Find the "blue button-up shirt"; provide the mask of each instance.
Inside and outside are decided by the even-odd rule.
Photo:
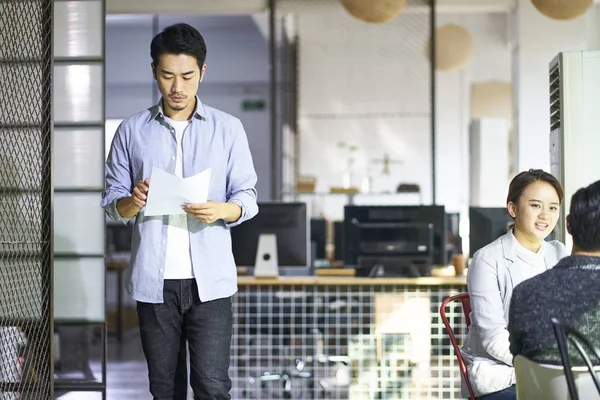
[[[192,265],[201,301],[208,301],[233,295],[237,290],[237,274],[233,256],[229,228],[253,217],[258,211],[255,186],[257,179],[246,135],[240,120],[230,115],[202,104],[198,98],[194,114],[183,138],[183,177],[189,177],[211,167],[211,175],[208,198],[217,202],[234,202],[241,207],[241,216],[236,222],[230,223],[220,220],[210,224],[203,223],[193,216],[187,216]],[[168,216],[144,216],[144,208],[133,219],[123,218],[116,209],[117,200],[130,196],[137,182],[150,177],[153,166],[173,173],[177,152],[177,143],[173,128],[166,122],[160,102],[155,106],[128,117],[120,125],[113,140],[106,165],[106,186],[101,204],[110,218],[127,223],[134,220],[130,265],[126,273],[127,290],[135,301],[161,303],[163,299],[163,281],[166,253]]]

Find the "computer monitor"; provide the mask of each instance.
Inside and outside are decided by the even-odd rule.
[[[307,206],[304,202],[258,202],[259,212],[255,217],[236,226],[231,229],[233,255],[237,266],[249,268],[251,273],[256,263],[259,241],[259,237],[267,238],[273,236],[276,240],[276,255],[280,274],[307,274],[310,263],[309,228]]]
[[[107,254],[111,255],[115,253],[126,253],[131,252],[132,234],[133,227],[130,225],[126,225],[120,222],[108,222],[106,228],[106,246]]]
[[[452,236],[459,236],[460,220],[460,213],[456,212],[457,213],[446,213],[446,223],[447,233]]]
[[[457,213],[446,213],[446,227],[447,231],[446,236],[446,247],[447,259],[451,260],[453,254],[463,254],[462,245],[462,239],[460,235],[460,213],[456,212]]]
[[[386,271],[383,275],[426,276],[430,274],[431,267],[436,264],[447,265],[447,256],[445,251],[446,233],[446,218],[444,206],[366,206],[346,205],[345,210],[344,233],[344,259],[346,266],[356,268],[358,275],[373,275],[375,268]]]
[[[326,259],[327,231],[327,220],[323,218],[311,218],[310,223],[310,230],[311,254],[315,260],[322,260]]]
[[[344,221],[334,221],[333,226],[333,234],[334,236],[333,240],[334,244],[334,261],[340,262],[344,260]]]
[[[505,207],[491,207],[487,208],[477,207],[469,207],[469,224],[470,228],[469,249],[470,256],[472,258],[476,251],[492,242],[507,232],[507,227],[512,221]]]

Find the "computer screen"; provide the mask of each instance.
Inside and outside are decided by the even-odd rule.
[[[130,225],[126,225],[120,222],[107,222],[106,238],[107,254],[131,252],[132,232],[133,227]]]
[[[344,221],[333,221],[333,232],[334,254],[334,260],[339,262],[344,260]]]
[[[492,207],[488,208],[476,207],[469,207],[469,224],[470,228],[469,249],[470,257],[474,257],[475,252],[503,235],[507,232],[507,227],[512,221],[512,220],[505,207]]]
[[[309,247],[309,226],[307,216],[307,207],[305,203],[297,202],[258,202],[259,212],[255,217],[236,226],[231,229],[232,247],[235,262],[238,267],[251,267],[255,265],[259,235],[264,234],[272,234],[276,235],[278,263],[280,267],[306,267],[310,264]]]
[[[427,274],[427,269],[436,264],[443,265],[447,264],[447,257],[445,249],[446,237],[446,218],[444,206],[363,206],[347,205],[345,209],[344,234],[344,260],[346,265],[357,268],[367,268],[377,265],[387,265],[393,267],[413,265],[421,265],[425,267],[421,273]]]
[[[462,243],[462,239],[460,235],[460,213],[456,212],[457,213],[446,213],[446,226],[447,230],[446,237],[446,249],[448,261],[452,259],[452,254],[463,254]]]
[[[311,248],[314,252],[312,254],[314,259],[319,260],[326,259],[327,231],[327,220],[323,218],[311,218],[310,223],[310,240],[313,247]]]

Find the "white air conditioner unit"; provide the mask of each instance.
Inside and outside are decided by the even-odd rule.
[[[570,199],[574,192],[600,178],[600,51],[570,51],[559,53],[551,62],[549,67],[550,101],[550,150],[551,172],[561,183],[565,191],[565,200],[561,210],[561,215],[555,231],[557,240],[561,240],[571,249],[572,241],[566,230],[565,216],[569,213]]]

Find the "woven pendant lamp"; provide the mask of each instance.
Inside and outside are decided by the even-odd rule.
[[[457,69],[463,67],[469,63],[473,55],[473,40],[471,35],[467,30],[460,26],[452,24],[449,24],[436,28],[436,46],[435,69],[445,71]],[[430,59],[430,40],[428,39],[425,50],[427,58]]]
[[[353,16],[363,21],[371,23],[384,23],[389,21],[399,15],[403,8],[406,6],[407,0],[341,0],[343,7]]]
[[[593,4],[593,0],[531,0],[532,3],[537,10],[544,15],[550,18],[558,20],[569,20],[580,16],[586,12]]]

